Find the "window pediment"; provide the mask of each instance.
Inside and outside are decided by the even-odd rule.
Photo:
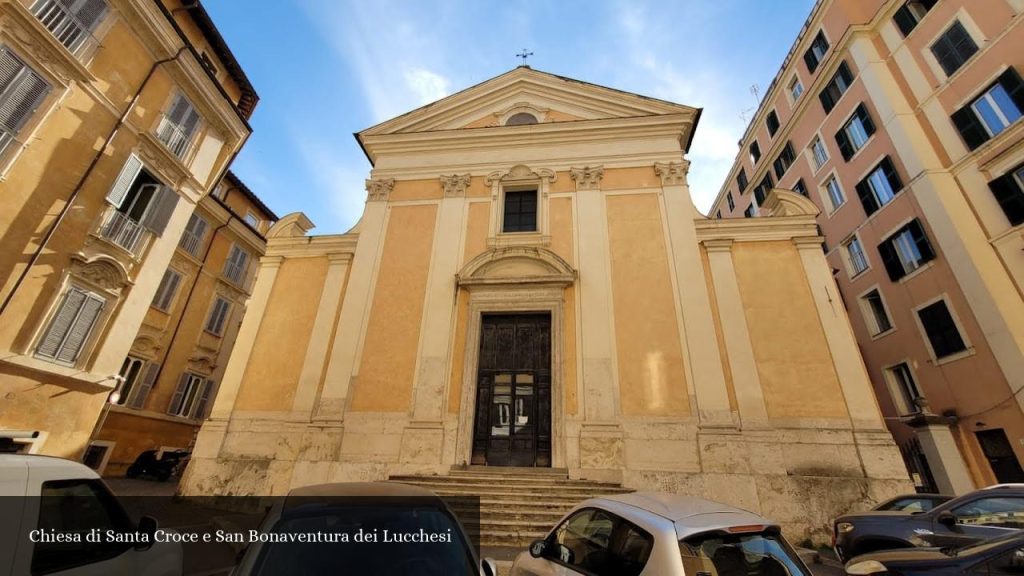
[[[457,276],[458,285],[463,286],[504,284],[547,284],[568,285],[574,282],[577,276],[576,270],[566,261],[549,249],[536,246],[508,246],[493,248],[479,255],[466,264]]]

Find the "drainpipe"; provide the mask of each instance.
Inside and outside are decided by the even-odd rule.
[[[183,46],[173,57],[157,61],[152,66],[127,107],[77,183],[57,217],[44,236],[32,256],[28,264],[21,273],[13,286],[0,305],[0,316],[4,313],[16,293],[31,270],[37,263],[42,253],[78,197],[84,184],[115,137],[123,126],[146,86],[159,66],[178,59],[188,48]]]

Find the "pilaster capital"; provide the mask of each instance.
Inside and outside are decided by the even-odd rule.
[[[687,176],[689,169],[691,163],[687,160],[683,160],[679,162],[667,162],[669,163],[658,162],[654,164],[654,168],[655,172],[661,179],[663,186],[678,185],[687,185]]]
[[[603,177],[603,166],[586,166],[582,168],[570,168],[570,175],[576,184],[577,190],[600,189],[600,182]]]
[[[393,178],[385,179],[365,179],[365,186],[368,194],[367,201],[387,201],[395,183]]]
[[[263,256],[260,260],[260,265],[261,269],[275,269],[279,268],[285,258],[282,256]]]
[[[471,181],[471,175],[467,173],[462,175],[443,175],[439,177],[443,187],[445,197],[464,197]]]
[[[327,259],[330,266],[337,266],[351,263],[353,256],[351,253],[327,253]]]
[[[729,253],[734,242],[732,239],[709,239],[702,242],[709,254],[714,253]]]

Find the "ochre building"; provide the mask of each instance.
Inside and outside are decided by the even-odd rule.
[[[22,451],[81,459],[94,435],[106,402],[116,398],[122,383],[121,371],[162,281],[198,203],[217,185],[252,131],[247,121],[259,98],[200,3],[171,0],[0,0],[0,399],[0,431],[18,433]],[[98,466],[107,454],[99,446],[91,456]]]
[[[182,489],[187,494],[280,494],[295,486],[328,481],[376,480],[402,473],[447,473],[454,465],[563,468],[570,477],[620,481],[627,486],[698,494],[763,512],[795,531],[824,526],[836,512],[909,487],[904,466],[882,419],[816,230],[814,204],[785,190],[772,193],[776,218],[711,221],[697,212],[688,193],[686,155],[701,111],[521,67],[356,135],[372,164],[365,208],[359,224],[343,235],[309,236],[310,220],[298,213],[285,216],[272,228],[243,324],[209,419],[204,423]]]

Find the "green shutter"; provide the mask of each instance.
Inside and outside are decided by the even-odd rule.
[[[1010,172],[992,181],[988,184],[995,198],[1009,221],[1011,225],[1015,226],[1024,222],[1024,190],[1022,190],[1013,175],[1014,169]]]

